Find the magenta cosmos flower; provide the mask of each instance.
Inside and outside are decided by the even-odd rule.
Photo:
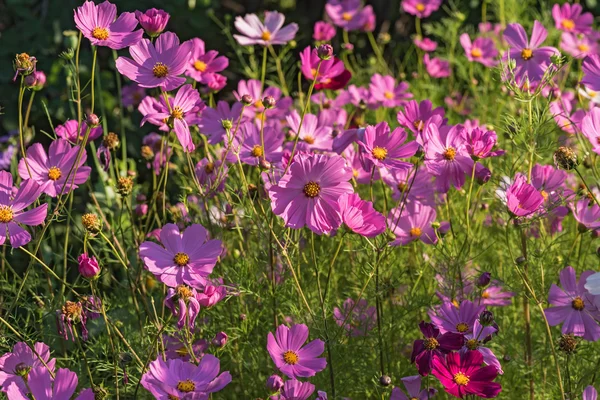
[[[105,46],[117,50],[137,44],[142,38],[143,33],[142,29],[134,31],[138,24],[137,20],[134,13],[124,12],[117,19],[117,6],[107,1],[97,5],[92,1],[86,1],[83,5],[77,8],[74,12],[74,18],[77,27],[88,40],[95,46]]]
[[[219,101],[215,109],[208,107],[203,111],[198,124],[201,133],[209,137],[209,144],[216,144],[221,142],[227,137],[227,131],[223,122],[227,121],[231,122],[232,127],[231,134],[233,134],[242,110],[242,104],[238,102],[234,104],[230,107],[228,103],[224,101]]]
[[[598,396],[596,389],[592,386],[591,385],[586,387],[583,393],[582,400],[597,400]]]
[[[31,398],[38,400],[66,400],[71,399],[77,387],[78,379],[76,373],[64,368],[58,369],[53,379],[47,368],[43,365],[32,368],[27,374],[27,387],[20,387],[13,383],[6,387],[5,391],[9,400],[27,400]],[[95,397],[92,389],[85,389],[74,400],[94,400]]]
[[[34,226],[42,224],[46,217],[48,204],[43,204],[28,211],[23,210],[37,200],[42,191],[40,185],[31,179],[24,180],[19,188],[13,187],[13,179],[11,174],[6,171],[0,171],[0,245],[4,244],[8,236],[12,247],[15,248],[22,246],[30,242],[31,238],[30,234],[23,228],[19,224]]]
[[[206,399],[210,393],[218,392],[231,382],[232,378],[228,371],[219,374],[220,366],[220,360],[211,354],[205,354],[198,365],[193,364],[189,362],[185,362],[180,359],[170,359],[165,362],[160,356],[149,364],[149,370],[143,375],[140,383],[147,390],[157,399]]]
[[[389,400],[428,400],[432,398],[437,394],[437,390],[433,388],[425,388],[421,390],[421,376],[417,375],[400,378],[402,381],[406,389],[408,396],[397,387],[393,389]]]
[[[327,22],[323,21],[317,21],[314,26],[313,31],[313,39],[317,41],[328,41],[335,37],[336,33],[336,29],[332,25]]]
[[[276,162],[280,161],[283,154],[282,152],[283,136],[275,129],[271,127],[264,127],[262,140],[260,130],[253,122],[247,122],[240,127],[240,131],[235,138],[233,142],[233,148],[235,152],[239,152],[239,156],[241,161],[246,164],[256,166],[263,160],[271,162]]]
[[[327,60],[321,60],[318,55],[316,48],[308,46],[300,53],[301,65],[301,71],[307,80],[312,81],[316,78],[315,90],[327,89],[336,90],[344,88],[351,78],[351,72],[345,68],[343,61],[336,57],[332,57]]]
[[[303,382],[293,379],[285,382],[282,387],[279,395],[272,396],[268,399],[273,400],[308,400],[315,390],[315,386],[309,382]]]
[[[413,44],[414,42],[415,46],[426,52],[432,52],[436,50],[438,46],[438,43],[428,38],[422,38],[418,36],[417,36],[413,39]]]
[[[309,330],[307,326],[303,324],[296,324],[289,328],[282,324],[276,330],[275,337],[270,331],[267,340],[267,349],[271,357],[277,368],[291,379],[299,377],[310,377],[321,371],[325,368],[327,363],[325,358],[317,358],[324,352],[324,342],[319,339],[315,339],[303,347],[309,335]]]
[[[467,150],[467,145],[464,132],[465,128],[461,125],[453,126],[445,126],[439,127],[435,122],[431,122],[426,125],[423,135],[425,155],[425,164],[428,171],[433,175],[437,177],[436,182],[438,192],[446,193],[450,188],[451,184],[459,190],[465,182],[465,175],[471,173],[474,167],[474,163],[470,155]]]
[[[428,17],[440,7],[442,0],[402,0],[402,9],[406,12],[419,18],[424,18]]]
[[[600,207],[592,200],[588,198],[583,198],[572,205],[573,215],[577,222],[588,229],[596,230],[596,229],[600,228]]]
[[[365,24],[365,16],[362,11],[361,0],[328,0],[325,6],[325,10],[335,25],[349,31],[361,29]]]
[[[561,5],[557,4],[553,5],[552,13],[555,23],[556,29],[571,33],[579,33],[588,34],[592,32],[593,15],[588,12],[582,14],[583,9],[580,4],[573,4],[565,3]]]
[[[495,354],[488,348],[482,345],[485,343],[486,339],[490,337],[499,330],[493,326],[485,326],[481,325],[480,321],[476,320],[474,325],[473,332],[464,335],[464,345],[460,352],[465,353],[469,351],[478,351],[483,357],[483,361],[486,365],[490,365],[496,368],[499,374],[504,374],[500,363]]]
[[[499,149],[495,149],[497,142],[497,135],[495,131],[489,130],[482,127],[475,127],[470,129],[466,129],[463,131],[466,141],[466,149],[473,159],[484,159],[490,157],[502,156],[506,151]]]
[[[372,203],[367,201],[361,200],[358,194],[354,193],[349,193],[341,196],[338,201],[341,213],[342,220],[345,225],[354,232],[365,237],[374,237],[384,232],[386,228],[386,221],[384,216],[375,210]]]
[[[521,217],[528,216],[539,210],[540,207],[544,201],[543,195],[530,184],[527,183],[527,178],[521,174],[517,174],[513,183],[508,188],[506,192],[506,201],[509,211],[516,216]]]
[[[438,378],[444,387],[446,392],[456,397],[463,398],[467,395],[475,395],[484,398],[494,398],[500,393],[502,389],[500,384],[492,381],[497,377],[498,373],[497,369],[492,366],[481,366],[483,362],[483,356],[478,351],[469,351],[463,354],[461,353],[451,353],[444,356],[434,355],[432,374]]]
[[[393,77],[388,75],[386,77],[379,74],[374,74],[371,78],[369,89],[373,99],[385,107],[395,107],[404,105],[407,101],[413,97],[412,94],[407,92],[409,85],[405,81],[397,85]]]
[[[366,299],[361,299],[357,302],[350,298],[349,298],[344,301],[342,310],[336,306],[333,311],[333,316],[337,325],[347,331],[348,335],[353,337],[366,336],[374,327],[377,319],[376,312],[376,308],[373,306],[369,306]]]
[[[233,35],[239,44],[243,46],[254,45],[258,44],[263,46],[274,45],[283,45],[294,39],[296,33],[298,29],[297,23],[292,23],[282,28],[285,20],[285,16],[278,12],[265,11],[264,23],[254,14],[246,14],[243,18],[239,16],[235,19],[234,25],[241,35]]]
[[[185,78],[179,76],[186,70],[189,59],[192,45],[190,41],[181,44],[177,35],[171,32],[166,32],[159,36],[154,44],[149,39],[143,39],[138,43],[129,48],[129,52],[133,59],[123,57],[119,57],[116,61],[116,67],[121,74],[136,82],[142,87],[148,88],[159,87],[166,91],[170,91],[177,88],[185,83]]]
[[[80,141],[82,141],[88,128],[84,122],[78,124],[76,120],[68,120],[63,124],[55,127],[55,132],[57,136],[63,139],[67,140],[72,143],[77,143]],[[91,128],[88,137],[88,141],[92,141],[96,139],[101,136],[103,131],[101,126],[95,128]]]
[[[445,113],[443,107],[438,107],[434,109],[430,100],[424,100],[419,103],[415,100],[410,100],[405,106],[404,110],[399,111],[397,115],[397,120],[401,125],[410,129],[417,137],[417,142],[422,143],[421,134],[427,122],[436,114],[440,118],[435,120],[439,122],[438,127],[445,123],[444,117]]]
[[[439,329],[432,324],[421,321],[419,324],[419,328],[425,339],[419,339],[414,341],[411,357],[411,362],[416,364],[419,374],[426,377],[431,371],[432,367],[433,356],[437,354],[441,356],[450,352],[460,350],[464,343],[464,339],[463,335],[458,333],[448,332],[441,334]]]
[[[583,135],[587,138],[591,145],[592,149],[595,153],[600,155],[600,108],[592,108],[582,120],[581,129]]]
[[[545,72],[551,63],[551,56],[560,54],[558,50],[553,47],[538,47],[543,43],[547,36],[547,31],[541,23],[536,20],[532,32],[531,39],[529,40],[526,32],[520,24],[516,23],[509,24],[503,34],[504,39],[509,43],[510,48],[503,56],[504,61],[510,59],[516,61],[515,78],[524,82],[527,77],[530,82],[537,82],[544,76]]]
[[[181,145],[186,152],[190,152],[194,150],[195,146],[192,140],[191,132],[186,117],[195,113],[199,104],[203,104],[198,91],[188,84],[180,88],[177,92],[171,105],[170,112],[163,108],[162,112],[150,113],[145,115],[141,122],[141,127],[146,121],[151,120],[157,121],[168,120],[172,121],[174,131]]]
[[[223,56],[218,56],[218,52],[214,50],[205,51],[205,45],[204,41],[198,38],[194,38],[189,41],[192,43],[192,48],[190,58],[186,69],[185,74],[200,83],[207,84],[214,79],[214,74],[222,71],[228,67],[229,61],[227,57]]]
[[[140,24],[149,36],[154,37],[158,36],[159,34],[163,32],[170,18],[169,14],[163,10],[152,8],[143,12],[139,11],[135,11],[135,15]]]
[[[410,169],[413,165],[406,161],[400,160],[412,157],[419,148],[418,142],[413,141],[405,143],[408,136],[402,128],[397,128],[391,132],[388,124],[384,121],[374,126],[370,125],[366,127],[363,138],[357,142],[359,146],[361,159],[365,171],[372,171],[374,167],[381,168],[387,168],[391,170],[400,169]]]
[[[33,346],[33,350],[24,342],[19,342],[14,345],[12,352],[5,353],[0,359],[0,386],[7,389],[11,384],[15,384],[19,389],[26,390],[26,386],[21,374],[25,370],[31,369],[37,367],[44,367],[44,363],[53,372],[56,361],[54,358],[50,359],[50,348],[42,342],[38,342]]]
[[[582,337],[586,340],[594,342],[600,338],[600,327],[596,321],[600,318],[598,310],[594,303],[594,296],[589,293],[585,287],[587,278],[595,272],[591,271],[586,271],[581,274],[578,282],[574,268],[569,266],[560,271],[560,281],[562,289],[553,283],[549,292],[548,301],[553,307],[545,309],[546,316],[550,325],[555,326],[563,323],[562,330],[562,334],[571,334]]]
[[[427,72],[431,77],[436,78],[445,78],[451,75],[450,63],[448,61],[435,57],[431,59],[428,53],[423,56],[423,61],[426,68]]]
[[[161,246],[153,242],[147,241],[140,245],[140,257],[144,262],[146,268],[151,272],[162,282],[171,287],[175,287],[184,284],[196,287],[204,285],[207,277],[212,271],[222,251],[221,240],[208,240],[207,230],[202,225],[196,224],[191,225],[181,234],[177,225],[167,224],[161,229],[160,236]]]
[[[502,287],[496,282],[482,291],[480,300],[480,304],[487,306],[507,306],[513,303],[512,302],[511,298],[515,296],[515,292],[504,292]]]
[[[277,185],[273,185],[269,190],[273,212],[285,220],[286,226],[299,229],[306,225],[314,232],[318,234],[330,233],[338,228],[341,223],[340,209],[337,201],[342,194],[354,192],[352,185],[349,181],[352,176],[352,170],[346,166],[345,160],[339,156],[329,156],[317,154],[297,154],[287,172],[280,180]]]
[[[465,334],[472,333],[476,322],[481,312],[485,310],[485,306],[481,305],[477,305],[467,299],[461,302],[459,307],[456,307],[452,302],[445,302],[435,310],[430,310],[428,313],[433,323],[439,328],[442,333],[451,332]]]
[[[600,55],[594,54],[595,55],[590,55],[583,60],[582,69],[584,73],[583,79],[581,80],[581,84],[585,85],[588,90],[596,91],[600,91]]]
[[[407,203],[402,212],[402,216],[399,215],[401,209],[397,208],[390,210],[387,221],[390,229],[396,236],[396,239],[389,244],[392,246],[405,245],[414,241],[419,240],[426,244],[433,244],[437,242],[437,236],[435,231],[431,225],[436,219],[436,212],[433,207],[416,202]]]
[[[389,171],[389,173],[384,175],[383,179],[386,184],[392,188],[392,198],[397,201],[418,202],[426,205],[435,206],[435,189],[432,184],[433,178],[427,171],[421,170],[415,171],[415,167],[408,170],[399,170]]]
[[[290,114],[286,116],[286,119],[290,128],[290,133],[296,136],[299,136],[299,140],[303,143],[304,150],[311,150],[330,151],[332,148],[332,133],[333,129],[329,126],[325,126],[319,123],[319,119],[315,114],[305,113],[303,121],[300,115],[295,109]],[[301,120],[302,122],[302,126],[300,126]]]
[[[472,62],[478,62],[487,67],[492,67],[498,64],[498,60],[495,59],[498,55],[498,51],[494,42],[491,38],[479,37],[472,42],[468,34],[466,32],[460,36],[460,42],[465,52],[467,59]]]
[[[79,146],[72,147],[69,142],[63,139],[57,139],[51,143],[47,154],[40,143],[35,143],[27,149],[26,158],[20,160],[18,167],[18,172],[22,179],[31,179],[39,184],[43,192],[52,197],[68,193],[87,181],[91,171],[90,167],[84,165],[87,157],[85,150],[83,150],[79,163],[75,165],[80,148]]]

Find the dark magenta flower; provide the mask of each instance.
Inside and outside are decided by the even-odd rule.
[[[337,90],[346,86],[352,75],[345,67],[343,61],[336,57],[333,57],[327,60],[321,60],[318,55],[317,49],[309,46],[304,49],[300,54],[301,64],[301,70],[306,79],[310,81],[316,79],[315,90],[328,89]],[[317,68],[320,62],[320,66],[317,73]]]
[[[419,375],[426,376],[431,372],[433,357],[435,354],[442,355],[453,351],[457,351],[462,348],[464,341],[463,335],[458,333],[448,332],[441,334],[439,329],[432,324],[421,321],[419,327],[425,339],[414,340],[411,358],[411,363],[415,363],[418,369]]]
[[[516,216],[521,217],[528,216],[538,211],[544,200],[544,198],[540,192],[533,186],[527,182],[527,178],[521,174],[517,174],[513,183],[508,188],[506,192],[506,203],[510,212]]]

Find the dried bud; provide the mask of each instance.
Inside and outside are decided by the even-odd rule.
[[[222,126],[225,130],[228,130],[232,129],[233,125],[232,121],[227,119],[223,119],[221,122]]]
[[[317,51],[318,57],[322,60],[326,60],[330,59],[333,55],[333,47],[329,44],[323,44],[319,46],[318,45]]]
[[[516,258],[515,263],[519,266],[520,266],[524,265],[527,261],[527,260],[524,256],[520,256]]]
[[[99,386],[95,386],[94,388],[93,386],[94,399],[97,400],[101,400],[108,397],[108,392],[103,388]]]
[[[92,213],[85,213],[81,218],[82,224],[85,229],[90,233],[95,234],[101,231],[101,223],[97,215]]]
[[[125,196],[129,195],[132,191],[133,187],[133,180],[129,177],[119,177],[117,181],[117,191],[121,196]]]
[[[476,282],[476,286],[480,288],[483,288],[490,284],[491,278],[491,273],[489,272],[483,272],[478,278]]]
[[[34,72],[36,68],[37,61],[35,57],[31,56],[26,53],[21,53],[16,55],[14,62],[14,66],[16,73],[12,81],[14,81],[18,75],[26,76]]]
[[[379,381],[382,386],[386,387],[390,385],[391,383],[391,378],[387,375],[382,375]]]
[[[492,312],[487,310],[484,310],[480,315],[479,320],[480,324],[484,326],[490,326],[494,324],[494,316]]]
[[[276,105],[276,101],[274,97],[272,96],[266,96],[262,101],[263,104],[266,109],[271,109],[275,107]]]
[[[254,100],[251,95],[247,94],[246,94],[241,97],[241,101],[243,105],[248,106],[252,105],[254,102]]]
[[[150,146],[145,145],[141,147],[141,152],[140,150],[141,155],[145,160],[149,161],[153,159],[154,157],[154,152]]]
[[[284,385],[283,379],[280,376],[276,375],[271,375],[267,380],[266,385],[267,389],[271,392],[276,392],[280,390]]]
[[[566,335],[562,335],[558,343],[559,350],[567,354],[571,354],[575,353],[577,345],[578,345],[578,341],[574,335],[572,334],[568,334]]]
[[[98,127],[100,123],[100,121],[99,117],[95,114],[89,114],[86,119],[86,123],[88,127],[93,128]]]
[[[114,132],[110,132],[103,138],[103,143],[106,148],[110,150],[114,150],[118,148],[120,144],[120,140],[117,134],[113,133]]]
[[[578,163],[577,155],[572,149],[567,147],[561,146],[555,151],[554,156],[554,162],[557,167],[566,170],[571,170],[577,167]]]
[[[91,279],[97,277],[100,271],[99,264],[94,256],[90,257],[85,252],[78,257],[78,264],[79,273],[85,278]]]

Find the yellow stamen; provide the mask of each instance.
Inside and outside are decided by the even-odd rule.
[[[385,98],[390,100],[394,98],[394,96],[393,92],[389,91],[385,91],[384,94],[384,96]]]
[[[424,348],[427,350],[433,350],[439,347],[439,343],[436,338],[425,338],[423,342]]]
[[[472,48],[471,51],[471,56],[474,58],[478,58],[482,56],[482,52],[481,49],[477,48]]]
[[[422,235],[422,231],[421,228],[417,227],[412,227],[409,232],[412,237],[419,237]]]
[[[458,373],[454,375],[453,379],[456,384],[459,385],[464,386],[468,384],[470,380],[466,375],[461,372],[458,372]]]
[[[53,181],[55,181],[61,178],[62,174],[61,170],[57,167],[51,167],[48,171],[48,178]]]
[[[450,147],[446,149],[446,150],[443,154],[444,159],[450,161],[454,160],[456,155],[456,149]]]
[[[263,32],[261,36],[261,39],[265,41],[269,41],[271,38],[271,33],[267,30],[263,31]]]
[[[181,107],[174,107],[174,108],[171,115],[174,119],[182,119],[184,115],[184,113]]]
[[[572,306],[575,310],[580,311],[584,309],[585,308],[585,304],[582,298],[578,296],[572,301]]]
[[[418,10],[416,11],[422,12],[424,11],[426,7],[425,6],[423,3],[416,3],[418,4],[414,7]]]
[[[311,135],[307,135],[303,138],[304,142],[305,142],[309,144],[314,144],[315,142],[315,141],[314,137],[310,136]]]
[[[342,19],[345,21],[351,21],[353,17],[353,15],[352,14],[348,12],[344,12],[342,15]]]
[[[461,322],[456,325],[456,328],[459,333],[463,333],[468,331],[469,329],[469,327],[467,323]]]
[[[190,259],[189,255],[186,255],[188,254],[181,252],[177,252],[174,257],[174,261],[178,266],[182,267],[187,265]]]
[[[161,62],[157,62],[153,67],[152,71],[154,76],[158,78],[163,78],[167,76],[169,70],[167,66],[163,63]]]
[[[177,389],[182,392],[187,393],[192,392],[195,390],[195,386],[194,382],[188,379],[184,381],[180,381],[177,386]]]
[[[314,198],[318,196],[320,192],[321,189],[319,184],[313,181],[311,181],[304,185],[303,191],[306,196],[310,198]]]
[[[299,359],[299,357],[297,353],[291,350],[287,350],[289,351],[284,352],[283,357],[285,363],[290,365],[294,365],[298,363]]]
[[[521,55],[522,59],[527,60],[531,59],[533,55],[533,51],[531,49],[527,48],[526,48],[522,50]]]
[[[202,72],[206,71],[207,67],[207,65],[205,62],[198,60],[194,62],[194,67],[197,71]]]
[[[252,148],[251,152],[252,156],[257,157],[262,157],[264,153],[263,150],[263,149],[260,145],[256,145]]]
[[[106,28],[100,27],[95,27],[92,31],[92,35],[95,39],[102,40],[107,40],[109,37],[109,32]]]
[[[378,147],[374,147],[372,151],[372,156],[376,159],[382,161],[386,159],[387,155],[387,149],[380,147],[376,146]]]
[[[0,223],[8,223],[12,221],[13,217],[13,213],[12,209],[8,206],[4,205],[0,205]]]
[[[564,29],[569,31],[574,29],[575,25],[574,21],[569,19],[564,19],[561,23],[561,24]]]

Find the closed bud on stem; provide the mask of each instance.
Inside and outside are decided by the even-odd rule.
[[[524,256],[520,256],[516,258],[515,263],[519,266],[520,266],[524,265],[527,261],[527,260]]]
[[[98,127],[100,123],[100,121],[99,117],[95,114],[91,113],[93,114],[89,114],[86,119],[86,123],[88,127],[93,128]]]
[[[254,102],[254,100],[251,95],[247,94],[246,94],[241,97],[241,101],[243,105],[248,106],[253,104]]]
[[[481,325],[486,326],[490,326],[494,324],[494,316],[492,312],[487,310],[484,310],[480,315],[479,322],[480,320]]]
[[[333,55],[333,47],[329,44],[320,44],[322,45],[318,46],[317,51],[318,57],[322,60],[326,60],[330,59]]]
[[[85,278],[91,279],[97,277],[100,271],[100,267],[95,257],[93,256],[89,257],[87,253],[82,253],[78,258],[78,264],[79,273]]]
[[[225,130],[229,130],[232,129],[233,125],[232,121],[230,120],[225,119],[221,121],[222,126]]]
[[[271,109],[275,107],[276,105],[276,101],[274,97],[272,96],[265,96],[267,97],[263,98],[262,102],[266,110],[267,109]]]
[[[271,375],[267,380],[266,385],[267,389],[271,392],[276,392],[280,390],[284,385],[283,379],[280,376],[276,375]]]
[[[389,386],[391,383],[391,378],[387,375],[382,375],[379,380],[380,384],[385,387]]]
[[[476,282],[477,287],[482,288],[486,287],[490,283],[491,279],[491,273],[489,272],[483,272],[478,278]]]

